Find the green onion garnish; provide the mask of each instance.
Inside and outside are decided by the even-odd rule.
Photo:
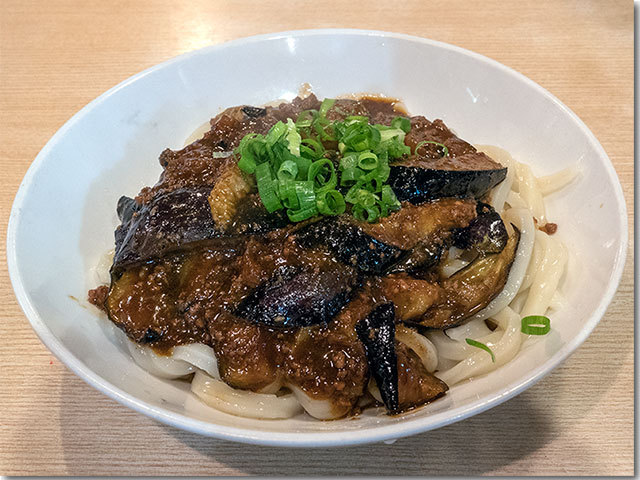
[[[319,192],[316,198],[318,212],[325,215],[339,215],[345,212],[346,206],[345,201],[341,193],[336,190],[325,191]]]
[[[484,350],[490,354],[493,363],[495,363],[495,356],[491,349],[486,345],[482,343],[472,339],[468,338],[466,338],[466,343],[474,347],[480,348],[480,349]]]
[[[418,149],[424,145],[429,144],[433,144],[437,146],[441,147],[443,152],[442,157],[448,156],[449,154],[448,148],[443,144],[438,142],[432,141],[420,141],[416,146],[414,150],[414,154],[418,154]]]
[[[296,120],[289,118],[285,122],[279,121],[264,135],[253,133],[244,136],[234,152],[238,161],[238,167],[247,174],[255,176],[259,195],[269,213],[285,208],[290,221],[297,222],[319,215],[340,215],[349,209],[352,215],[361,221],[374,222],[400,208],[400,204],[390,186],[386,183],[390,173],[389,161],[411,155],[411,149],[404,143],[405,135],[410,131],[411,123],[408,118],[399,116],[393,119],[390,125],[371,124],[368,117],[353,115],[338,121],[330,121],[326,116],[335,104],[335,99],[325,99],[318,110],[308,110],[301,112]],[[344,115],[337,107],[334,112]]]
[[[550,330],[550,320],[548,317],[541,315],[530,315],[522,318],[521,323],[521,329],[522,333],[532,335],[546,335]]]

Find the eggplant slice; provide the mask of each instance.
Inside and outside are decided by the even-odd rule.
[[[470,198],[480,199],[494,187],[506,178],[507,169],[487,157],[485,162],[478,162],[477,155],[467,155],[448,161],[429,161],[413,158],[401,163],[391,165],[388,182],[399,200],[419,204],[427,201],[445,197]],[[468,157],[469,161],[464,160]]]
[[[334,261],[330,261],[319,268],[306,268],[283,266],[277,269],[268,280],[260,285],[248,296],[243,299],[235,310],[234,314],[249,321],[271,327],[305,327],[328,322],[334,318],[345,304],[349,302],[360,283],[360,279],[356,270],[342,265]]]
[[[397,357],[395,347],[395,309],[393,303],[387,303],[378,306],[364,319],[357,323],[355,327],[358,337],[364,346],[368,364],[372,375],[375,380],[388,413],[398,413],[400,408],[399,402]]]
[[[397,262],[409,253],[404,250],[379,240],[369,235],[350,222],[334,218],[325,218],[306,227],[296,233],[296,240],[299,245],[306,248],[310,248],[320,245],[324,245],[343,263],[354,267],[366,274],[380,274]]]
[[[508,234],[502,218],[490,205],[479,202],[477,208],[478,216],[465,228],[455,231],[453,235],[453,245],[458,248],[465,250],[473,248],[482,253],[498,253],[502,251],[506,245],[508,240]]]
[[[476,216],[476,205],[474,200],[448,198],[417,205],[407,203],[399,210],[373,224],[358,221],[350,217],[326,218],[302,228],[296,235],[296,240],[299,245],[307,248],[323,244],[342,262],[355,267],[365,274],[379,275],[390,272],[410,271],[429,268],[437,264],[443,251],[449,245],[452,231],[466,227]]]
[[[428,309],[418,323],[422,326],[439,329],[449,328],[460,324],[465,320],[485,307],[501,292],[505,285],[515,257],[520,238],[520,231],[514,227],[514,231],[502,252],[480,256],[468,265],[448,278],[442,281],[441,285],[445,292],[445,300]]]
[[[212,218],[207,197],[211,187],[203,187],[194,189],[178,189],[171,192],[159,195],[133,213],[130,203],[121,199],[119,203],[123,208],[118,210],[123,222],[115,232],[116,246],[112,272],[118,272],[131,265],[158,258],[187,245],[218,237],[219,233]]]
[[[118,274],[130,266],[161,258],[171,252],[192,248],[208,244],[213,246],[241,240],[242,235],[266,233],[286,226],[289,222],[285,214],[269,214],[256,195],[249,195],[239,201],[232,224],[224,229],[217,225],[212,216],[208,198],[211,187],[178,189],[155,197],[148,203],[142,206],[127,197],[119,199],[117,211],[122,223],[115,231],[116,247],[112,272]]]

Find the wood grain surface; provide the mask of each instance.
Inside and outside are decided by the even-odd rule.
[[[1,0],[0,5],[0,223],[0,419],[0,473],[11,475],[244,475],[332,475],[336,474],[385,475],[487,474],[492,475],[633,475],[634,304],[632,247],[619,291],[603,319],[584,345],[567,362],[528,391],[498,407],[451,426],[384,445],[298,451],[236,444],[197,436],[158,423],[121,406],[90,387],[66,369],[38,340],[16,301],[9,280],[5,257],[6,227],[13,198],[28,167],[43,145],[75,112],[104,91],[141,70],[179,54],[214,43],[255,34],[295,29],[347,27],[396,31],[444,41],[484,54],[517,70],[549,90],[581,117],[601,142],[613,162],[623,185],[633,227],[633,5],[631,1],[422,1],[203,0],[190,2],[156,1],[58,1]]]

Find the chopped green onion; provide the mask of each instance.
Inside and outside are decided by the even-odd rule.
[[[355,167],[351,167],[343,170],[340,179],[340,186],[350,187],[351,186],[358,182],[360,178],[364,176],[364,172],[360,169]]]
[[[272,127],[264,138],[267,146],[273,146],[287,131],[287,126],[283,122],[279,121]]]
[[[324,152],[324,148],[321,143],[317,142],[317,141],[310,138],[306,138],[301,140],[302,146],[300,147],[307,147],[312,153],[313,158],[317,158],[321,157]]]
[[[321,159],[312,163],[309,169],[307,177],[309,181],[312,181],[318,190],[329,190],[335,188],[337,185],[337,175],[333,163],[328,159]]]
[[[472,339],[468,338],[466,338],[466,343],[474,347],[476,347],[486,351],[487,352],[491,355],[492,362],[495,363],[495,356],[491,349],[486,345],[482,343]]]
[[[317,206],[319,213],[326,215],[339,215],[345,212],[346,206],[344,198],[340,192],[336,190],[331,190],[327,191],[319,192],[316,198]]]
[[[396,137],[400,137],[404,140],[405,133],[403,130],[394,128],[392,129],[386,128],[382,130],[378,129],[380,132],[380,138],[381,142],[385,142],[390,140]]]
[[[295,184],[295,188],[298,199],[300,209],[306,209],[311,207],[316,208],[316,195],[314,191],[314,185],[312,181],[296,181]]]
[[[351,204],[351,215],[363,221],[374,222],[401,207],[400,203],[387,182],[390,172],[389,161],[410,154],[411,150],[404,142],[405,135],[410,131],[411,123],[408,118],[400,116],[393,119],[390,125],[371,125],[367,116],[349,115],[336,107],[335,112],[346,117],[340,121],[331,121],[326,117],[337,101],[333,99],[325,99],[317,110],[304,110],[295,121],[291,118],[275,123],[265,135],[251,133],[244,136],[233,153],[241,170],[250,175],[254,175],[259,195],[269,213],[284,208],[291,221],[301,221],[316,215],[339,215],[345,212],[347,203]]]
[[[377,155],[371,152],[362,152],[358,157],[358,165],[361,169],[369,171],[375,169],[379,163]]]
[[[339,164],[339,169],[344,171],[345,170],[356,168],[358,165],[358,155],[354,153],[349,153],[342,157]]]
[[[300,207],[296,188],[296,181],[281,181],[278,186],[278,194],[281,201],[285,208],[297,210]]]
[[[380,209],[376,206],[365,207],[359,204],[354,206],[352,211],[354,216],[357,220],[364,221],[371,223],[375,222],[380,216]]]
[[[269,213],[271,213],[282,208],[282,205],[277,194],[275,185],[272,177],[271,168],[268,163],[263,163],[256,166],[255,172],[256,176],[256,181],[259,195],[265,207]]]
[[[321,105],[319,112],[320,117],[322,118],[326,117],[326,115],[333,105],[335,104],[336,100],[334,99],[326,98],[328,99],[324,99]]]
[[[414,151],[415,154],[418,154],[418,149],[424,145],[429,144],[433,144],[442,148],[443,153],[442,157],[450,155],[447,147],[443,144],[438,142],[432,141],[426,141],[426,140],[418,143],[415,148]]]
[[[295,124],[291,118],[287,118],[287,136],[288,148],[291,154],[300,157],[300,151],[301,137],[296,128]]]
[[[521,329],[522,333],[530,335],[546,335],[550,330],[550,320],[548,317],[541,315],[530,315],[522,318],[521,323]]]
[[[300,129],[305,128],[311,127],[312,123],[314,119],[315,115],[317,115],[317,111],[313,110],[305,110],[300,113],[296,122],[296,127]]]
[[[382,204],[386,206],[392,210],[400,209],[401,205],[392,189],[389,185],[383,185],[381,189],[381,200]]]
[[[411,123],[409,119],[405,117],[400,117],[400,116],[394,118],[391,123],[391,127],[394,128],[398,128],[402,130],[405,134],[409,132],[411,127]]]
[[[312,163],[312,160],[301,156],[301,157],[295,159],[296,163],[298,167],[298,174],[296,178],[303,179],[307,178],[308,171]]]
[[[319,212],[315,206],[302,210],[293,211],[291,210],[287,210],[287,214],[289,218],[292,222],[299,222],[315,216]]]
[[[296,162],[291,160],[286,160],[281,164],[279,169],[277,173],[277,176],[280,181],[289,180],[294,180],[298,173],[298,166]]]

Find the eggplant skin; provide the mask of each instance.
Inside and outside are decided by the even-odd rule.
[[[477,206],[477,210],[478,216],[472,220],[468,226],[464,228],[456,230],[453,235],[453,246],[466,250],[474,248],[481,253],[498,253],[502,251],[506,245],[508,240],[508,234],[502,218],[490,205],[479,202]]]
[[[480,199],[495,186],[504,180],[507,172],[507,168],[480,170],[453,170],[422,168],[417,166],[401,165],[391,165],[388,182],[399,200],[419,204],[427,201],[445,197],[472,198]]]
[[[395,348],[395,307],[393,303],[385,303],[374,308],[368,316],[356,324],[355,329],[358,336],[364,347],[370,371],[375,380],[388,413],[392,414],[399,413],[400,409],[399,401],[397,356]]]
[[[117,212],[122,214],[123,223],[116,231],[116,248],[112,272],[120,271],[127,266],[158,258],[170,252],[192,243],[217,237],[219,233],[212,218],[209,204],[207,198],[211,187],[203,187],[194,189],[186,188],[178,189],[171,192],[159,195],[130,215],[131,206],[130,202],[121,200],[118,204],[124,207]]]
[[[122,223],[126,223],[130,222],[133,215],[135,213],[141,208],[141,205],[136,202],[135,199],[125,196],[121,196],[118,201],[116,210],[118,217]]]
[[[381,241],[369,235],[356,226],[346,221],[333,218],[325,218],[302,229],[296,233],[296,241],[301,247],[310,248],[320,245],[326,246],[336,258],[345,264],[352,266],[366,274],[380,274],[384,272],[407,255],[407,251]]]
[[[515,258],[520,238],[520,231],[514,226],[514,230],[502,252],[478,256],[474,261],[448,278],[442,281],[441,285],[445,292],[445,300],[431,307],[423,316],[418,323],[425,327],[440,329],[448,328],[456,326],[488,305],[502,290],[506,284],[511,267]]]
[[[260,285],[241,301],[235,310],[234,314],[251,322],[271,327],[294,328],[329,323],[351,299],[360,283],[360,278],[355,270],[334,262],[323,269],[307,269],[289,266],[279,267],[268,280]]]
[[[118,203],[117,211],[122,223],[115,231],[115,239],[116,247],[112,272],[119,273],[129,266],[160,258],[169,253],[201,245],[205,242],[218,241],[223,242],[240,241],[243,235],[265,233],[285,226],[290,222],[282,215],[270,215],[255,196],[249,196],[240,202],[231,226],[225,229],[216,224],[212,216],[208,197],[212,187],[182,188],[158,195],[142,206],[127,197],[121,197]]]
[[[267,112],[266,108],[251,106],[246,105],[248,106],[244,106],[241,108],[242,112],[248,117],[251,118],[256,118],[264,116],[268,113]]]

